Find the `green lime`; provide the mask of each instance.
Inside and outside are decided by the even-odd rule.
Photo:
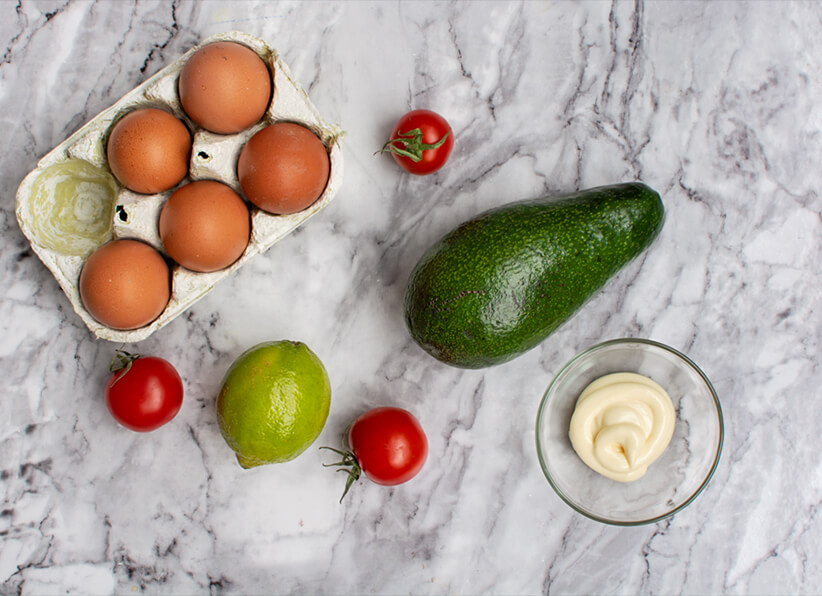
[[[235,452],[239,463],[244,468],[292,460],[308,448],[321,433],[330,409],[331,389],[326,370],[319,358],[303,343],[290,341],[262,342],[243,353],[228,370],[216,403],[218,423],[222,434],[228,444]]]

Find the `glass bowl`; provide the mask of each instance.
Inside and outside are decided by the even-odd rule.
[[[708,378],[689,358],[672,348],[654,341],[628,338],[606,341],[579,354],[563,367],[550,384],[542,400],[537,417],[536,433],[537,449],[542,468],[550,484],[561,498],[576,511],[596,521],[614,525],[628,526],[655,523],[680,511],[690,504],[708,484],[718,464],[724,437],[723,417],[719,400]],[[673,436],[667,448],[642,477],[632,482],[618,482],[601,475],[589,468],[574,451],[569,438],[569,424],[579,395],[587,385],[601,376],[617,372],[633,372],[649,377],[666,389],[674,405],[676,418]]]

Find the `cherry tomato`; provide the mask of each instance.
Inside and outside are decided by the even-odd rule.
[[[326,465],[339,466],[349,473],[343,497],[348,491],[350,487],[363,473],[374,483],[387,486],[402,484],[410,480],[419,473],[427,458],[428,452],[428,444],[426,436],[418,420],[409,412],[403,409],[394,407],[380,407],[367,411],[355,420],[348,431],[348,442],[350,450],[342,451],[325,446],[342,457],[342,461]]]
[[[390,152],[397,163],[408,172],[417,175],[427,175],[440,169],[448,160],[454,145],[454,134],[448,122],[440,115],[430,110],[418,109],[407,113],[398,120],[388,141],[383,147],[382,152]]]
[[[107,383],[105,390],[105,402],[114,419],[125,427],[138,432],[146,432],[154,430],[170,421],[180,410],[183,398],[183,384],[180,376],[174,367],[164,359],[153,357],[145,357],[118,351],[111,366],[113,374]]]

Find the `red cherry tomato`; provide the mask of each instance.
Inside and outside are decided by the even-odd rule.
[[[362,470],[370,480],[378,484],[391,486],[407,482],[419,472],[427,458],[428,448],[427,439],[421,426],[415,417],[406,410],[390,407],[381,407],[369,411],[357,418],[350,428],[348,438],[349,444]]]
[[[382,152],[390,152],[397,163],[408,172],[417,175],[427,175],[440,169],[448,160],[454,145],[454,134],[448,122],[440,115],[430,110],[418,109],[407,113],[399,119],[394,128],[389,140],[383,147]]]
[[[351,486],[363,472],[373,483],[389,486],[405,483],[418,474],[427,459],[428,451],[428,444],[426,436],[418,420],[409,412],[403,409],[392,407],[380,407],[368,411],[355,420],[348,431],[349,452],[326,447],[342,456],[342,461],[329,465],[343,467],[349,474],[343,498]]]
[[[138,432],[146,432],[154,430],[170,421],[180,410],[183,398],[183,384],[180,376],[174,367],[164,359],[153,357],[143,357],[119,351],[112,365],[113,374],[105,387],[105,402],[114,419],[125,427]]]

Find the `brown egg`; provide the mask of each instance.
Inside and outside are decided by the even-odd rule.
[[[109,165],[116,178],[126,187],[138,193],[152,194],[168,190],[180,182],[187,175],[192,142],[189,131],[183,122],[168,112],[155,108],[142,108],[126,114],[114,125],[107,143],[107,156]]]
[[[183,186],[175,191],[162,208],[159,219],[159,231],[165,250],[173,260],[188,269],[199,272],[210,272],[225,268],[230,265],[242,255],[249,241],[250,217],[248,209],[242,198],[228,186],[217,181],[201,180]]]
[[[253,50],[239,43],[225,41],[206,45],[192,55],[181,70],[178,82],[178,92],[183,109],[194,122],[207,130],[221,134],[232,134],[245,129],[261,119],[268,107],[272,94],[271,76],[264,62]]]
[[[119,239],[105,244],[92,253],[82,268],[79,281],[79,289],[81,300],[92,317],[102,324],[114,329],[127,330],[145,326],[158,317],[166,307],[170,297],[170,271],[163,257],[153,248],[142,241],[130,239]]]
[[[328,181],[330,169],[329,155],[325,146],[316,134],[304,127],[293,123],[281,122],[264,128],[251,137],[241,151],[238,162],[238,177],[243,190],[249,200],[265,211],[275,214],[292,214],[303,210],[316,201],[322,194]]]

